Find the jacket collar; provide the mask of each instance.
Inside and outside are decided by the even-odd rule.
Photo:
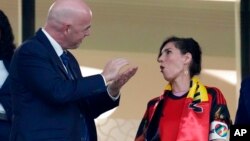
[[[65,69],[64,68],[59,56],[57,54],[54,48],[48,38],[42,30],[41,28],[36,32],[35,37],[42,45],[43,43],[43,45],[48,51],[50,55],[52,63],[59,67],[60,71],[62,71],[64,73],[64,77],[67,77],[67,73]]]

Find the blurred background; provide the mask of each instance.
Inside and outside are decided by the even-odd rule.
[[[112,58],[119,57],[124,57],[129,59],[133,65],[137,65],[139,69],[135,77],[130,80],[121,91],[121,101],[119,107],[104,114],[96,120],[99,141],[132,141],[134,138],[141,119],[145,111],[148,100],[153,98],[162,94],[164,86],[168,83],[163,78],[156,60],[160,46],[167,37],[174,35],[182,37],[192,37],[199,42],[203,52],[202,65],[203,69],[200,78],[205,85],[218,87],[223,93],[226,99],[233,122],[234,120],[238,102],[239,88],[242,77],[241,68],[240,25],[240,0],[124,0],[86,0],[93,12],[93,18],[90,36],[86,38],[79,49],[71,51],[76,57],[82,67],[83,75],[89,75],[101,72],[106,62]],[[6,13],[9,18],[15,34],[15,41],[18,46],[23,40],[30,35],[24,37],[23,33],[31,32],[29,30],[25,30],[24,26],[28,27],[32,25],[35,31],[44,25],[49,7],[53,2],[53,0],[22,0],[0,0],[0,8]],[[23,14],[23,7],[34,7],[27,11],[31,13],[25,21]]]

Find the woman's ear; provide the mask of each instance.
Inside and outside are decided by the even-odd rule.
[[[184,61],[185,64],[190,64],[192,60],[192,57],[191,52],[190,54],[189,52],[185,54],[184,57],[185,60]]]

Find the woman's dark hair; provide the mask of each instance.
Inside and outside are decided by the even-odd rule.
[[[11,26],[7,17],[3,11],[1,9],[0,11],[0,60],[5,59],[11,59],[12,56],[16,47],[14,43],[14,37]]]
[[[159,58],[162,54],[161,52],[163,48],[164,48],[166,44],[170,43],[170,42],[174,44],[176,48],[180,50],[182,54],[190,53],[192,56],[192,61],[189,68],[190,75],[192,78],[195,74],[196,75],[200,74],[201,70],[201,60],[202,62],[201,56],[202,54],[201,49],[198,43],[192,38],[181,38],[173,36],[174,37],[167,38],[162,44],[159,51],[158,58],[159,60]]]

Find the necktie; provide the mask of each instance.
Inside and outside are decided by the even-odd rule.
[[[70,79],[73,80],[74,78],[71,71],[69,67],[69,58],[66,51],[64,51],[62,55],[60,57],[67,71],[67,74]]]

